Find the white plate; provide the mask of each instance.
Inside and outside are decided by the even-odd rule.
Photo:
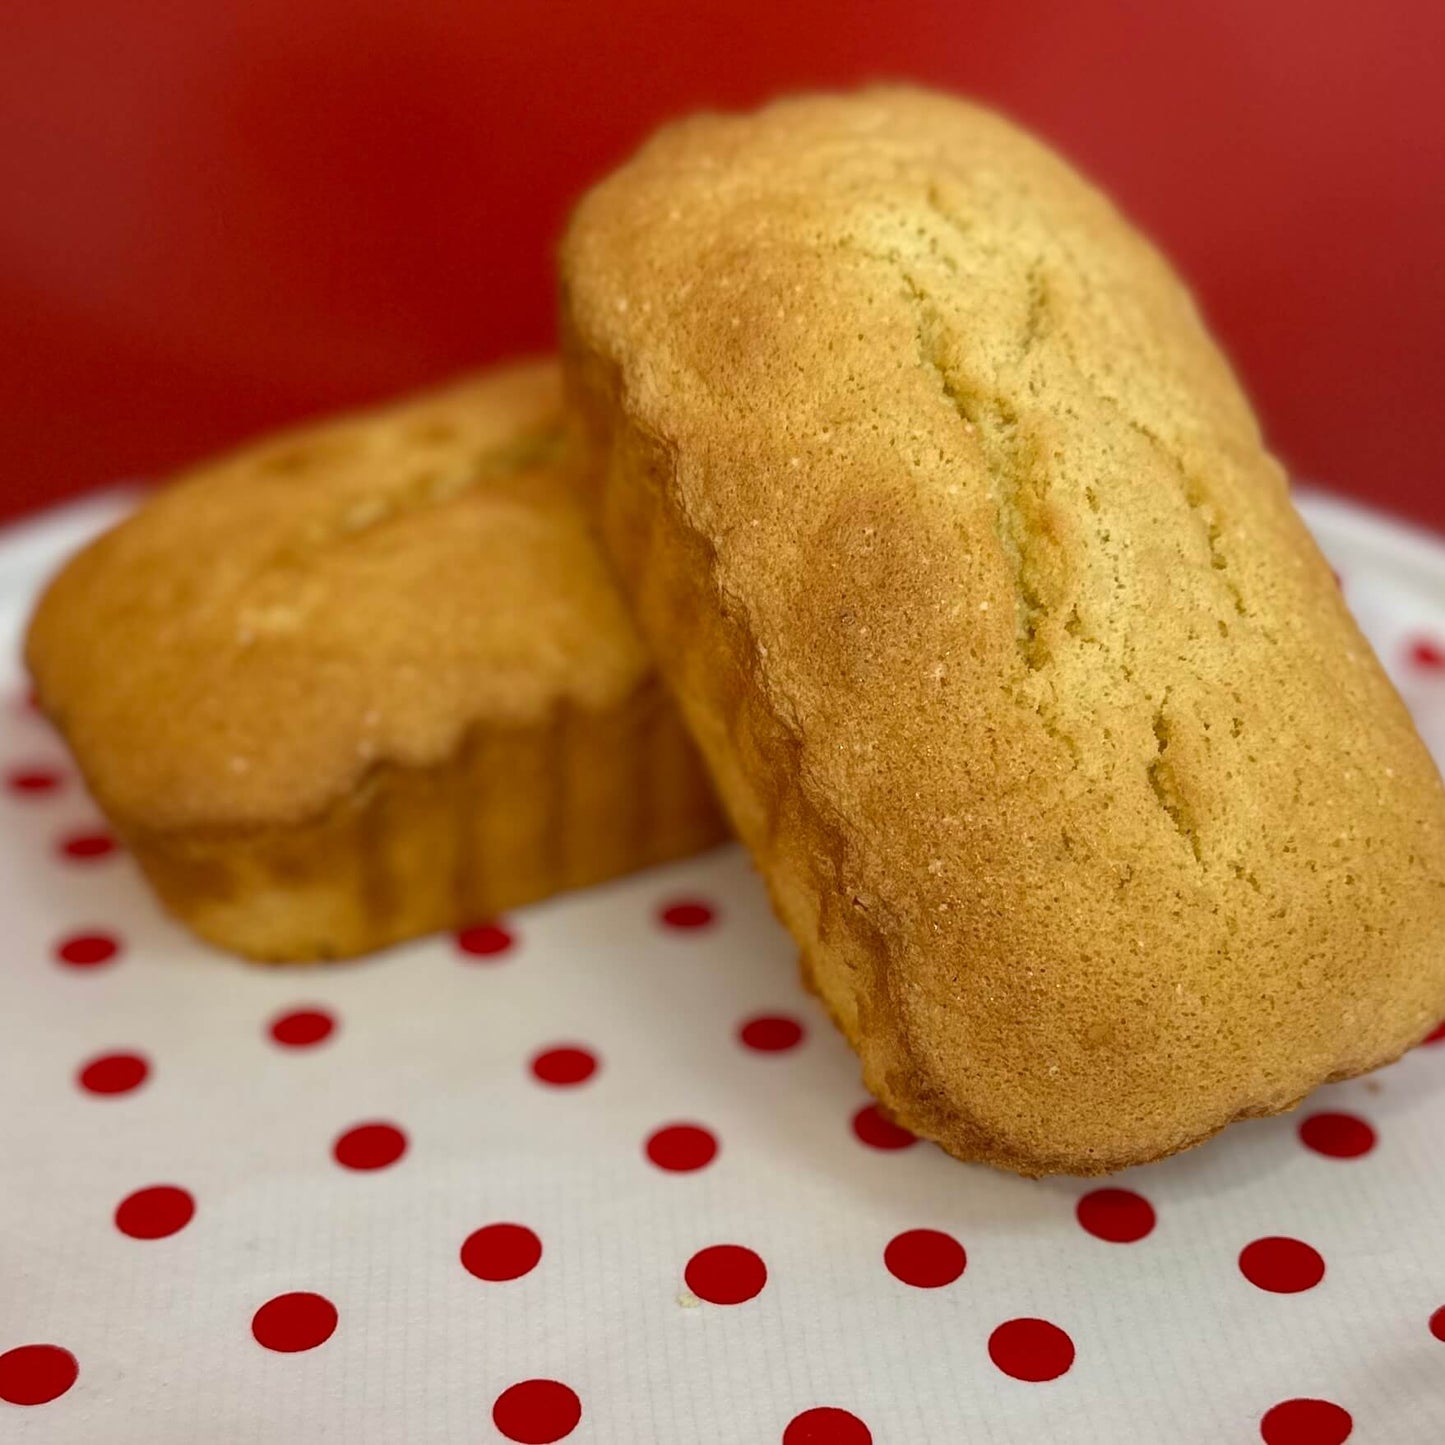
[[[1269,1417],[1274,1445],[1327,1445],[1352,1419],[1354,1441],[1399,1445],[1445,1440],[1445,1345],[1430,1328],[1445,1299],[1445,1047],[1424,1047],[1375,1077],[1322,1090],[1296,1116],[1239,1125],[1195,1152],[1109,1181],[1149,1202],[1155,1227],[1133,1243],[1099,1239],[1078,1222],[1096,1185],[1065,1179],[1033,1183],[953,1162],[926,1144],[885,1151],[859,1141],[851,1121],[865,1103],[853,1057],[796,980],[793,952],[736,849],[517,913],[509,950],[479,957],[437,938],[359,965],[300,971],[249,968],[197,945],[159,914],[124,856],[67,857],[64,840],[99,826],[55,738],[23,704],[13,664],[0,703],[0,769],[59,770],[58,789],[0,793],[0,1351],[51,1343],[70,1355],[0,1355],[0,1396],[39,1389],[33,1365],[79,1364],[75,1384],[44,1405],[0,1404],[0,1441],[122,1445],[381,1445],[547,1439],[581,1406],[570,1445],[1019,1445],[1258,1441],[1270,1407],[1299,1398],[1328,1402]],[[1340,502],[1311,496],[1304,506],[1361,619],[1440,756],[1444,740],[1445,550],[1433,540]],[[60,556],[125,505],[108,495],[11,532],[0,544],[0,640],[11,653],[35,586]],[[541,1242],[540,1263],[511,1281],[477,1279],[461,1262],[464,1240],[498,1222],[524,1224]],[[336,1310],[335,1332],[314,1348],[283,1354],[260,1307],[289,1292],[314,1292]],[[168,1237],[134,1239],[115,1222],[122,1200],[157,1184],[184,1188],[195,1215]],[[704,1126],[721,1147],[705,1168],[672,1173],[649,1161],[646,1140],[678,1121]],[[333,1141],[367,1120],[398,1126],[407,1148],[388,1166],[360,1171],[335,1162]],[[540,1083],[529,1065],[538,1052],[575,1043],[602,1060],[588,1080],[568,1087]],[[89,1061],[118,1052],[145,1058],[149,1072],[138,1088],[98,1095],[76,1081]],[[734,1305],[698,1297],[758,1283],[756,1264],[714,1275],[688,1261],[717,1245],[743,1245],[767,1270],[760,1293]],[[331,1036],[309,1047],[282,1047],[268,1033],[273,1018],[307,1006],[337,1020]],[[737,1030],[757,1014],[796,1020],[803,1041],[773,1054],[744,1047]],[[1071,1367],[1046,1382],[1021,1381],[1010,1339],[1053,1341],[1062,1363]],[[1246,1245],[1280,1236],[1303,1245],[1257,1247],[1246,1262],[1319,1283],[1290,1294],[1258,1288],[1239,1265]],[[55,949],[77,933],[113,935],[121,951],[89,968],[58,962]],[[1307,1134],[1374,1145],[1355,1157],[1329,1157],[1301,1141],[1306,1119],[1344,1113],[1365,1125],[1311,1124]],[[688,930],[662,921],[677,900],[705,903],[713,921]],[[167,1222],[131,1204],[119,1218],[131,1230]],[[922,1288],[890,1273],[949,1276],[951,1282]]]

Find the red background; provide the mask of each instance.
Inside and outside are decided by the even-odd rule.
[[[1445,527],[1437,358],[1445,319],[1445,107],[1440,100],[1445,8],[1436,0],[896,0],[743,0],[691,5],[629,0],[529,4],[522,0],[10,0],[0,34],[0,509],[7,516],[99,482],[160,471],[259,427],[394,391],[509,352],[546,348],[552,337],[551,252],[570,199],[664,116],[702,104],[749,105],[777,89],[906,76],[964,89],[996,102],[1062,145],[1162,240],[1191,278],[1258,400],[1273,441],[1299,474]]]

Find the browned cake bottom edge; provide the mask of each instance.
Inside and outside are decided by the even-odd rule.
[[[539,727],[474,726],[448,758],[431,767],[379,764],[322,815],[293,825],[150,830],[110,819],[168,911],[203,939],[258,962],[303,962],[350,958],[429,933],[465,926],[531,902],[701,851],[726,837],[727,829],[690,740],[656,679],[650,679],[620,705],[600,712],[562,706]]]

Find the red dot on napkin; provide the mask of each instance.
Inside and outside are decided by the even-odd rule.
[[[460,1250],[460,1259],[464,1268],[476,1278],[493,1282],[516,1280],[532,1271],[540,1261],[543,1250],[541,1241],[532,1230],[523,1225],[512,1223],[494,1223],[477,1229],[467,1237]]]
[[[1076,1206],[1076,1216],[1080,1225],[1094,1237],[1113,1243],[1132,1243],[1144,1238],[1153,1231],[1156,1221],[1155,1211],[1148,1200],[1133,1191],[1115,1188],[1095,1189],[1081,1197]]]
[[[750,1300],[759,1294],[766,1284],[767,1272],[764,1262],[754,1251],[743,1246],[725,1244],[708,1247],[692,1255],[685,1269],[685,1281],[692,1293],[702,1300],[719,1305],[736,1305]]]
[[[1340,1112],[1322,1112],[1307,1116],[1298,1126],[1299,1138],[1306,1147],[1319,1154],[1334,1158],[1355,1158],[1370,1152],[1376,1144],[1376,1133],[1372,1126],[1364,1119],[1352,1114]]]
[[[1438,670],[1445,669],[1445,648],[1435,641],[1427,638],[1418,638],[1410,645],[1409,652],[1410,661],[1415,667],[1425,670]]]
[[[62,784],[62,775],[56,770],[40,767],[11,769],[6,776],[6,787],[13,793],[25,796],[36,796],[55,792]]]
[[[99,861],[117,852],[117,844],[110,834],[98,831],[84,831],[68,835],[59,843],[59,850],[64,857],[72,861],[81,862]]]
[[[77,1380],[79,1369],[75,1356],[67,1350],[52,1344],[30,1344],[13,1348],[0,1355],[0,1399],[14,1405],[33,1406],[48,1403],[68,1391]]]
[[[103,1096],[124,1094],[134,1090],[147,1080],[150,1069],[148,1061],[141,1054],[130,1052],[116,1052],[98,1056],[83,1065],[76,1077],[80,1087],[90,1093]]]
[[[858,1110],[853,1116],[852,1127],[857,1138],[863,1143],[873,1148],[886,1151],[894,1151],[906,1148],[917,1142],[917,1137],[908,1130],[886,1118],[875,1104],[868,1104]]]
[[[746,1020],[740,1027],[738,1033],[740,1041],[745,1047],[758,1052],[773,1053],[791,1050],[801,1042],[804,1034],[802,1025],[791,1017],[776,1015],[759,1015]]]
[[[598,1067],[598,1058],[589,1050],[573,1044],[546,1049],[535,1055],[531,1063],[532,1072],[539,1081],[557,1087],[569,1087],[583,1083],[593,1075]]]
[[[118,955],[121,949],[120,940],[112,934],[97,932],[88,932],[69,936],[57,943],[55,951],[58,961],[70,967],[81,968],[94,967],[108,963]]]
[[[1311,1398],[1297,1398],[1284,1401],[1271,1408],[1260,1421],[1260,1435],[1266,1445],[1343,1445],[1352,1432],[1353,1420],[1349,1412],[1329,1401]]]
[[[515,942],[514,935],[500,923],[492,921],[470,926],[459,931],[455,936],[456,945],[462,953],[474,958],[494,958],[510,951]]]
[[[898,1234],[888,1244],[884,1253],[884,1262],[889,1272],[901,1282],[917,1288],[937,1288],[953,1283],[963,1274],[966,1266],[966,1254],[962,1245],[948,1233],[930,1229],[915,1229]]]
[[[1325,1262],[1318,1252],[1305,1242],[1287,1237],[1265,1237],[1252,1242],[1241,1251],[1238,1262],[1240,1271],[1250,1283],[1263,1290],[1274,1293],[1298,1293],[1309,1289],[1318,1284],[1325,1274]]]
[[[855,1415],[845,1410],[834,1407],[817,1407],[798,1414],[787,1426],[782,1437],[782,1445],[872,1445],[873,1437],[867,1425]]]
[[[338,1164],[353,1170],[369,1171],[387,1167],[401,1158],[407,1147],[406,1134],[395,1125],[384,1122],[368,1122],[350,1128],[337,1137],[333,1145],[333,1154]]]
[[[659,909],[659,919],[667,928],[685,931],[701,929],[712,923],[716,916],[714,907],[699,899],[675,900]]]
[[[287,1048],[301,1048],[314,1046],[329,1037],[337,1026],[335,1016],[328,1010],[317,1007],[289,1010],[275,1017],[269,1025],[268,1031],[275,1042]]]
[[[12,1405],[46,1405],[71,1387],[81,1370],[74,1355],[56,1345],[18,1345],[0,1356],[0,1400],[6,1400]]]
[[[185,1189],[171,1185],[156,1185],[137,1190],[125,1198],[116,1208],[114,1222],[119,1231],[131,1238],[149,1240],[167,1237],[178,1232],[189,1223],[196,1211],[193,1196]]]
[[[272,1351],[292,1353],[313,1349],[326,1342],[335,1331],[338,1321],[338,1313],[335,1306],[323,1296],[310,1292],[292,1292],[273,1297],[257,1310],[252,1321],[252,1334],[259,1344]]]
[[[989,1337],[988,1352],[995,1366],[1005,1374],[1022,1381],[1041,1382],[1056,1378],[1070,1370],[1075,1357],[1075,1347],[1069,1335],[1051,1322],[1035,1318],[1017,1318],[999,1325]]]
[[[673,1124],[658,1129],[647,1140],[645,1150],[647,1156],[658,1168],[671,1172],[693,1172],[706,1166],[717,1156],[719,1146],[716,1137],[710,1130],[696,1124]]]
[[[532,1379],[513,1384],[499,1396],[493,1405],[493,1422],[504,1437],[521,1445],[549,1445],[570,1435],[580,1421],[582,1413],[581,1403],[575,1392],[560,1382],[548,1379]]]

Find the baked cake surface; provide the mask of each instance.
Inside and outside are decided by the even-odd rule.
[[[356,953],[706,846],[721,827],[695,755],[654,675],[567,479],[557,365],[539,361],[472,377],[422,397],[271,438],[189,472],[76,557],[46,591],[31,625],[26,652],[41,704],[67,737],[92,791],[171,909],[209,939],[266,959]]]
[[[887,88],[786,100],[747,116],[702,116],[668,127],[580,203],[563,248],[564,343],[571,391],[592,439],[602,529],[638,618],[817,987],[862,1059],[866,1081],[898,1119],[955,1153],[1024,1172],[1100,1173],[1181,1150],[1240,1117],[1288,1109],[1313,1087],[1390,1061],[1445,1015],[1445,806],[1437,773],[1297,515],[1240,387],[1172,269],[1094,187],[999,115],[939,94]]]

